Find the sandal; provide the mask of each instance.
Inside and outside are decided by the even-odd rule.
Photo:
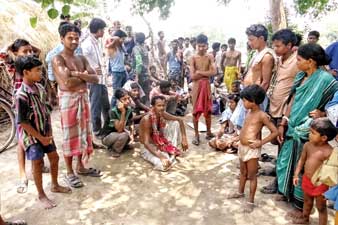
[[[199,137],[195,137],[192,142],[192,144],[196,145],[197,147],[200,143]]]
[[[77,174],[80,175],[85,176],[96,177],[100,177],[102,176],[101,171],[94,168],[85,169],[88,171],[85,172],[77,171]]]
[[[7,221],[6,220],[5,225],[27,225],[27,222],[26,222],[22,220],[17,220],[19,221],[13,221],[9,222],[11,221]]]
[[[73,174],[69,176],[67,175],[65,176],[65,180],[69,186],[73,187],[74,188],[80,188],[84,186],[84,185],[80,179],[75,175]]]
[[[216,136],[212,133],[208,134],[206,136],[207,141],[208,140],[210,140]]]
[[[28,181],[27,179],[25,180],[20,181],[20,182],[17,188],[17,193],[23,194],[21,193],[26,193],[28,189]]]

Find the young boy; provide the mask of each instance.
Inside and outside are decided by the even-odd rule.
[[[237,134],[234,133],[234,127],[230,120],[231,116],[235,109],[240,98],[238,95],[229,95],[228,98],[228,107],[223,112],[220,120],[221,126],[221,127],[215,138],[210,141],[209,142],[209,146],[217,150],[221,150],[222,151],[229,149],[228,153],[235,153],[236,151],[235,149],[231,149],[232,146],[237,139],[238,142],[238,138],[236,138]],[[224,134],[232,134],[230,135],[234,137],[229,138],[229,136],[224,136]]]
[[[199,118],[203,113],[206,121],[207,131],[206,139],[208,140],[212,139],[215,135],[211,131],[211,123],[212,101],[211,89],[209,80],[212,75],[213,77],[216,73],[216,68],[213,56],[207,53],[208,45],[208,37],[202,34],[201,34],[196,37],[197,45],[197,53],[191,58],[190,67],[191,76],[192,82],[192,93],[193,115],[193,122],[194,126],[195,134],[194,140],[191,142],[195,145],[199,145],[200,141],[198,128]]]
[[[57,179],[58,175],[58,165],[59,157],[56,151],[56,147],[52,135],[52,131],[50,115],[50,109],[46,104],[46,93],[43,87],[38,83],[41,79],[42,68],[41,67],[42,63],[36,58],[32,56],[26,56],[22,57],[19,57],[15,63],[16,70],[23,78],[23,82],[16,95],[17,122],[20,126],[19,132],[19,139],[25,150],[27,159],[32,161],[32,170],[34,180],[38,193],[38,197],[45,209],[56,207],[56,204],[46,196],[43,187],[42,175],[43,159],[45,152],[47,155],[50,162],[52,182],[51,189],[52,192],[65,193],[69,193],[71,192],[70,188],[60,186]]]
[[[326,200],[323,194],[328,190],[328,186],[324,184],[317,186],[311,181],[312,178],[315,173],[321,166],[330,156],[333,150],[332,146],[328,144],[337,134],[337,130],[328,118],[318,118],[312,122],[311,127],[310,125],[309,141],[305,143],[293,177],[293,183],[296,187],[299,183],[299,176],[302,170],[304,171],[301,184],[304,195],[303,217],[298,219],[294,219],[293,222],[299,224],[309,224],[309,219],[312,208],[313,207],[314,199],[316,200],[316,205],[319,215],[319,225],[326,225],[328,216],[326,205]]]
[[[257,186],[257,179],[256,175],[258,170],[258,160],[261,154],[261,147],[265,144],[276,138],[278,134],[278,130],[270,120],[267,114],[261,110],[259,105],[264,101],[265,95],[264,89],[258,85],[254,84],[255,85],[250,85],[243,89],[240,95],[244,106],[248,111],[239,137],[240,141],[238,150],[238,154],[240,162],[240,180],[238,192],[228,196],[229,199],[234,198],[240,198],[244,197],[244,192],[246,181],[250,179],[250,193],[248,201],[244,209],[244,212],[252,212],[254,207],[254,199]],[[266,137],[262,139],[261,136],[261,132],[264,125],[270,130],[270,134]]]

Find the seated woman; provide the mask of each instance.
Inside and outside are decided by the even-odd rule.
[[[237,133],[236,133],[233,125],[230,120],[232,114],[236,108],[237,104],[239,100],[240,99],[238,95],[229,95],[228,98],[228,106],[224,112],[223,112],[220,120],[221,126],[219,131],[216,136],[216,137],[209,141],[209,146],[217,150],[225,151],[229,153],[233,153],[237,151],[237,147],[236,143],[238,142],[238,137]]]

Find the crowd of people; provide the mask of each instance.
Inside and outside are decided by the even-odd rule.
[[[29,186],[25,168],[25,159],[32,161],[32,172],[39,199],[45,209],[55,208],[56,203],[48,198],[43,189],[42,172],[50,172],[52,179],[51,191],[57,193],[71,193],[71,188],[80,188],[84,186],[79,176],[101,177],[100,169],[86,167],[95,147],[100,147],[99,140],[115,158],[132,147],[131,143],[141,142],[140,156],[153,165],[154,170],[168,171],[189,147],[183,116],[189,112],[189,102],[192,106],[194,136],[191,143],[197,146],[201,145],[199,118],[203,114],[206,125],[206,138],[211,149],[238,154],[240,165],[239,187],[237,192],[228,194],[227,198],[244,198],[246,180],[250,182],[250,193],[243,210],[249,213],[254,210],[257,175],[262,146],[269,142],[278,146],[276,169],[276,177],[273,182],[264,186],[260,191],[265,194],[277,194],[276,200],[291,202],[294,209],[286,215],[295,223],[308,225],[314,198],[319,215],[319,224],[327,224],[328,216],[326,198],[336,202],[334,209],[338,210],[338,195],[337,176],[338,172],[337,151],[328,142],[336,138],[338,119],[338,84],[336,80],[337,72],[338,42],[333,43],[325,50],[318,44],[319,32],[311,31],[308,35],[307,43],[301,44],[301,37],[290,29],[282,29],[272,34],[270,48],[267,28],[260,24],[254,24],[245,29],[248,40],[247,62],[242,64],[242,53],[236,49],[236,38],[230,38],[226,44],[212,43],[210,52],[208,37],[204,34],[189,38],[178,37],[167,44],[163,31],[158,31],[158,41],[155,46],[146,45],[148,37],[142,32],[134,33],[131,26],[123,26],[116,20],[105,35],[106,21],[94,17],[86,30],[82,29],[80,21],[71,22],[69,17],[62,16],[59,27],[60,43],[46,55],[44,60],[39,59],[40,51],[38,46],[32,46],[27,40],[17,39],[8,47],[7,68],[13,79],[13,109],[16,115],[18,142],[18,158],[20,182],[16,192],[24,194]],[[62,151],[67,171],[64,179],[70,187],[64,187],[58,184],[58,168],[59,158],[53,136],[51,117],[52,110],[58,110],[61,116],[62,140]],[[215,135],[212,131],[212,115],[221,114],[219,130]],[[50,161],[50,169],[44,165],[45,153]],[[271,132],[267,135],[262,131],[264,126]],[[109,99],[110,88],[114,95]],[[43,64],[47,64],[47,70],[43,70]],[[73,157],[77,159],[74,168]],[[0,217],[0,225],[5,224]]]

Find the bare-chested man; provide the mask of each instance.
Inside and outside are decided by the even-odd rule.
[[[248,71],[245,76],[243,82],[244,86],[248,86],[254,84],[261,86],[266,92],[269,87],[271,79],[275,64],[275,58],[273,50],[267,47],[268,31],[266,27],[260,24],[255,24],[246,29],[246,33],[248,37],[248,42],[250,47],[255,51],[248,65]],[[245,109],[241,100],[237,107],[231,120],[236,127],[242,127],[244,122],[245,116]],[[268,99],[266,97],[261,105],[262,110],[265,111],[267,107]]]
[[[61,41],[64,46],[64,50],[58,55],[53,58],[53,69],[59,88],[59,102],[61,117],[61,123],[63,134],[63,152],[66,164],[67,170],[66,180],[71,187],[78,188],[83,186],[81,180],[75,175],[72,164],[72,160],[74,156],[78,156],[78,161],[76,169],[77,174],[88,176],[100,176],[100,171],[92,168],[87,170],[82,163],[87,161],[89,156],[93,151],[92,140],[92,133],[87,88],[87,82],[92,83],[98,83],[99,79],[95,72],[90,66],[85,57],[81,56],[75,56],[74,53],[79,44],[80,31],[79,28],[72,24],[66,24],[60,28]]]
[[[247,86],[254,84],[259,84],[266,92],[270,84],[270,81],[274,67],[275,60],[274,58],[274,54],[273,50],[267,47],[268,31],[266,27],[260,24],[255,24],[247,28],[246,32],[248,39],[249,44],[252,49],[256,50],[256,52],[249,63],[249,69],[244,79],[244,85]]]
[[[190,70],[192,82],[192,93],[193,115],[193,122],[194,126],[195,136],[192,142],[195,146],[200,144],[198,125],[200,117],[203,113],[205,118],[207,129],[206,139],[209,140],[216,136],[211,132],[211,121],[212,103],[212,99],[210,83],[210,78],[216,74],[216,68],[213,55],[208,54],[206,53],[208,44],[208,37],[203,34],[201,34],[196,37],[197,45],[197,53],[191,59],[190,66]]]
[[[159,60],[160,58],[160,63],[163,69],[165,77],[166,77],[167,73],[167,69],[166,60],[167,54],[165,48],[166,43],[164,39],[164,33],[163,31],[159,31],[158,33],[159,39],[157,43],[158,54]]]
[[[224,81],[226,85],[228,91],[230,92],[233,81],[238,79],[239,77],[240,70],[241,64],[241,52],[236,50],[235,51],[236,40],[235,38],[231,38],[228,40],[228,44],[229,50],[225,52],[222,56],[221,63],[222,70],[224,73]]]
[[[154,96],[151,100],[152,109],[143,117],[141,121],[139,130],[143,130],[140,133],[140,141],[143,145],[143,149],[141,153],[142,157],[146,160],[153,164],[155,169],[162,171],[167,171],[175,160],[175,157],[180,155],[181,153],[178,147],[180,141],[183,151],[186,151],[188,148],[187,138],[183,120],[180,118],[171,115],[165,112],[165,97],[161,96]],[[166,126],[166,121],[171,122]]]

